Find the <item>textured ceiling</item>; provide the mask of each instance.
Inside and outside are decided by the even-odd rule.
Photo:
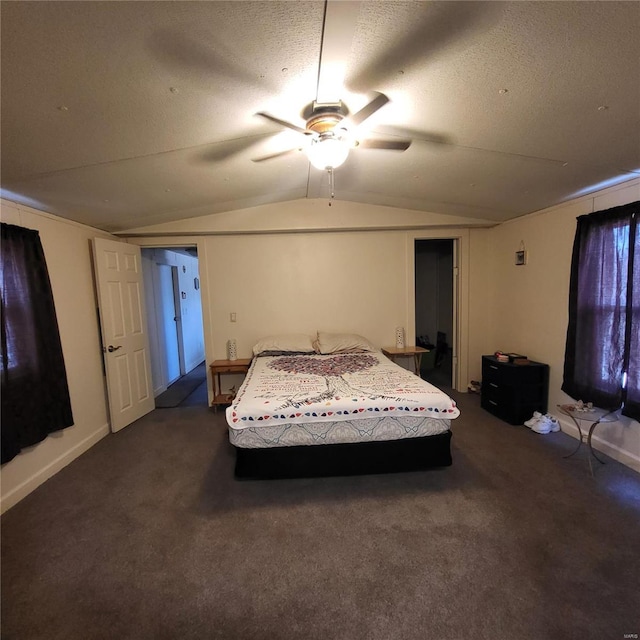
[[[362,124],[361,133],[389,139],[410,138],[413,144],[404,152],[356,148],[335,175],[335,198],[500,222],[558,203],[614,181],[640,176],[640,4],[636,2],[328,2],[46,2],[1,2],[2,127],[1,178],[2,196],[113,232],[266,203],[329,196],[327,175],[312,168],[301,151],[258,164],[251,159],[299,145],[302,136],[256,116],[260,110],[301,126],[321,81],[355,113],[378,91],[392,100]]]

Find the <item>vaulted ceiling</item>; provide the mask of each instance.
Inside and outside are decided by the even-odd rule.
[[[264,2],[1,2],[2,196],[112,232],[270,203],[330,196],[329,174],[311,167],[304,152],[297,150],[260,163],[253,160],[302,145],[306,136],[255,114],[262,111],[303,129],[313,101],[328,94],[353,115],[380,91],[391,100],[360,125],[358,136],[412,141],[406,152],[356,147],[334,175],[334,199],[499,222],[544,208],[609,184],[640,176],[640,2],[282,2],[273,0]]]

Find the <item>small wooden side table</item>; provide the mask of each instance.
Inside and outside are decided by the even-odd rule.
[[[429,350],[418,346],[407,346],[402,348],[396,347],[384,347],[381,349],[383,354],[394,361],[399,357],[409,357],[413,356],[414,362],[414,373],[419,376],[420,374],[420,369],[422,354],[430,352]]]
[[[221,374],[247,374],[251,362],[251,358],[248,359],[226,360],[215,360],[210,366],[212,376],[213,388],[213,393],[214,397],[211,406],[217,409],[218,405],[230,404],[233,400],[235,394],[223,394],[221,384]]]

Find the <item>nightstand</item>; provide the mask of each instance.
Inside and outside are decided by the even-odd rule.
[[[214,397],[211,406],[217,409],[218,405],[230,404],[233,400],[235,394],[223,394],[221,384],[221,374],[247,374],[252,359],[238,359],[236,360],[215,360],[210,366],[212,376],[213,392]]]
[[[427,349],[416,346],[409,346],[405,347],[383,347],[381,350],[383,354],[393,361],[395,361],[397,357],[409,357],[413,356],[414,362],[414,373],[419,376],[420,374],[420,369],[422,354],[430,352]]]

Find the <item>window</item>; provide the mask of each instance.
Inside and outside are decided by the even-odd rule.
[[[573,249],[569,302],[569,319],[562,390],[571,396],[607,409],[622,408],[622,413],[640,421],[640,238],[637,221],[640,211],[640,201],[631,204],[579,217]]]
[[[0,340],[1,408],[1,463],[8,462],[24,448],[40,442],[50,433],[72,425],[73,421],[65,368],[52,293],[44,254],[38,232],[17,226],[0,223],[1,233],[0,274]]]

